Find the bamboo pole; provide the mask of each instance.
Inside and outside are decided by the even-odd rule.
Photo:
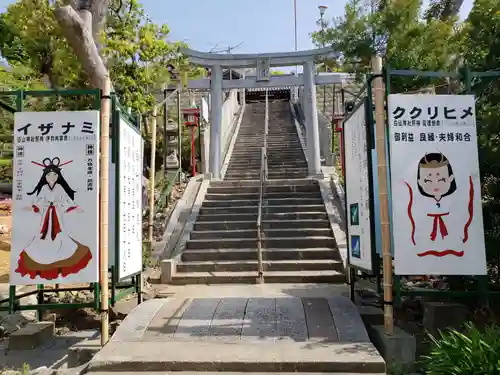
[[[390,335],[394,335],[393,314],[393,278],[391,246],[391,238],[389,216],[388,191],[386,148],[385,113],[384,102],[385,93],[382,76],[382,58],[375,55],[372,59],[372,70],[374,75],[380,75],[373,79],[373,88],[375,108],[376,142],[378,178],[380,209],[381,233],[383,264],[384,307],[384,326],[386,334]]]
[[[102,90],[101,101],[101,122],[100,145],[101,152],[100,155],[100,247],[100,279],[101,301],[100,306],[101,328],[101,345],[104,346],[109,340],[109,306],[108,257],[108,248],[109,220],[108,216],[109,198],[109,134],[111,105],[110,100],[111,83],[109,77],[106,77]]]
[[[153,240],[153,236],[154,210],[154,203],[155,193],[154,189],[155,185],[155,167],[156,145],[156,139],[157,117],[157,106],[155,105],[152,112],[151,131],[151,148],[150,171],[150,187],[149,206],[148,229],[148,239],[149,245],[152,250]]]
[[[163,115],[163,176],[165,180],[167,177],[167,168],[168,146],[167,128],[168,122],[168,102],[166,99],[168,98],[167,91],[168,85],[164,84],[164,98],[165,102],[163,105],[164,112]]]
[[[177,143],[178,141],[177,147],[177,151],[178,151],[177,155],[179,163],[179,171],[182,171],[182,125],[181,120],[182,122],[181,107],[181,94],[180,87],[177,91]],[[179,173],[179,183],[181,183],[181,173]]]

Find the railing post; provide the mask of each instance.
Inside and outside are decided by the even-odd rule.
[[[264,146],[262,147],[261,156],[260,179],[259,199],[257,221],[257,239],[258,273],[257,283],[261,284],[264,283],[263,258],[262,253],[262,240],[263,234],[261,229],[262,217],[262,210],[265,184],[268,178],[267,157],[267,140],[269,121],[269,110],[268,91],[266,88],[265,95],[265,108],[264,131]]]
[[[269,106],[268,89],[266,89],[265,94],[265,109],[264,138],[264,181],[267,181],[268,177],[267,153],[267,142],[269,127]]]
[[[258,207],[257,224],[257,247],[258,273],[257,284],[264,284],[263,266],[262,247],[262,234],[261,230],[262,212],[263,195],[264,173],[265,147],[262,148],[261,157],[260,182],[259,203]]]

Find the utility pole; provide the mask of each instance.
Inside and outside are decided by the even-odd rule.
[[[299,51],[298,50],[298,42],[297,23],[297,0],[294,0],[294,36],[295,52]],[[298,64],[296,67],[296,76],[298,76]]]
[[[324,20],[324,14],[328,6],[320,5],[318,8],[320,12],[321,31],[322,37],[322,46],[324,49],[325,45],[325,34],[324,25],[325,27]],[[326,85],[323,85],[323,114],[325,114],[326,110]],[[326,59],[324,62],[325,71],[326,73]]]

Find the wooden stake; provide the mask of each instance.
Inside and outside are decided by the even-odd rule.
[[[156,145],[156,139],[157,117],[157,106],[155,105],[152,112],[151,131],[151,149],[150,172],[150,187],[149,206],[148,229],[148,239],[150,250],[152,250],[153,240],[153,236],[154,210],[154,203],[155,193],[154,189],[155,185],[155,167]]]
[[[378,178],[380,210],[381,232],[383,263],[384,307],[384,326],[387,335],[394,335],[393,316],[393,307],[392,303],[393,299],[393,278],[391,246],[391,238],[389,216],[388,189],[386,151],[385,112],[384,103],[384,98],[385,94],[384,89],[383,80],[381,76],[373,79],[373,88],[375,108],[376,142]],[[374,75],[382,75],[382,58],[375,55],[372,59],[372,69]]]
[[[108,257],[108,237],[109,231],[108,226],[109,188],[109,131],[111,106],[110,99],[111,83],[109,77],[105,77],[101,98],[101,124],[100,147],[101,151],[100,156],[100,248],[100,281],[101,301],[100,305],[101,325],[101,345],[104,346],[109,340],[109,306]]]

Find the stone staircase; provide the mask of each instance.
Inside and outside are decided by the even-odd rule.
[[[304,157],[299,138],[294,127],[289,101],[269,102],[269,124],[267,153],[268,157],[268,179],[307,178],[307,163]],[[225,178],[227,180],[260,180],[261,150],[264,144],[264,127],[265,103],[252,103],[247,105]]]
[[[307,178],[307,166],[293,122],[288,102],[272,102],[270,106],[270,122],[268,140],[269,180],[264,190],[262,214],[262,226],[264,234],[262,242],[265,281],[298,283],[311,282],[345,282],[345,277],[341,257],[336,245],[322,198],[318,181]],[[172,280],[172,284],[254,283],[257,276],[257,224],[260,184],[259,177],[261,150],[263,139],[265,103],[254,103],[247,106],[226,176],[226,181],[212,181],[209,187],[192,232]]]

